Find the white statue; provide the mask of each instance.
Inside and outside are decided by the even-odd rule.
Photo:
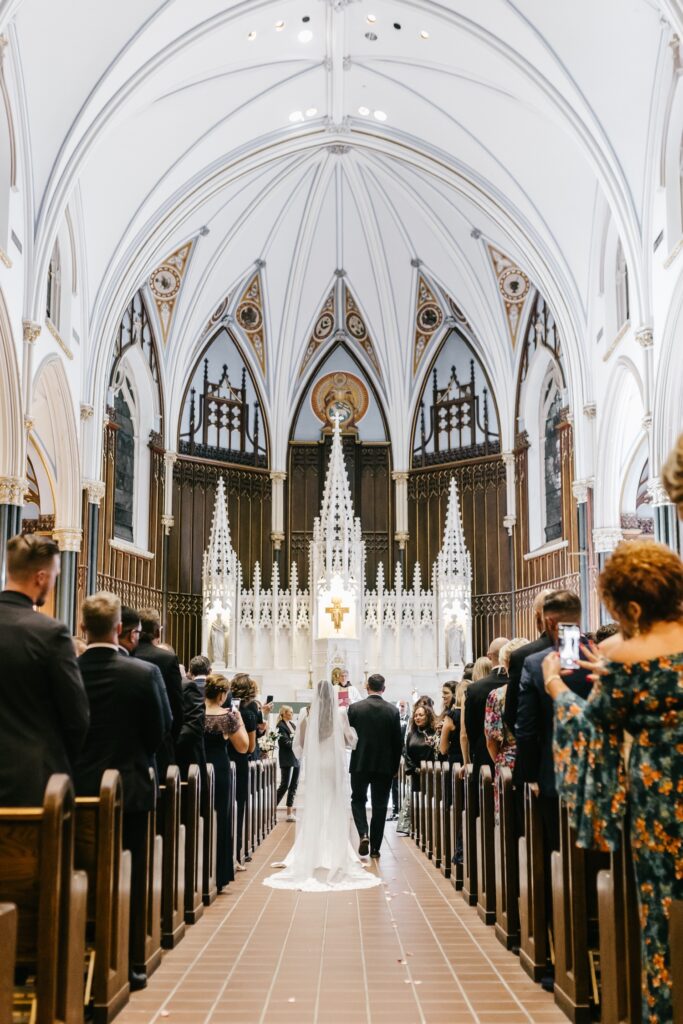
[[[463,626],[456,616],[452,616],[445,630],[446,650],[446,662],[447,668],[454,668],[464,663],[465,647],[465,635]]]
[[[212,664],[223,666],[226,664],[226,631],[224,619],[219,609],[210,626],[209,639],[209,656]]]

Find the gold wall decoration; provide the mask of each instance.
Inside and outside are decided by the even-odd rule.
[[[252,347],[264,375],[266,374],[266,346],[265,327],[260,272],[257,270],[248,283],[239,300],[235,312],[235,321]]]
[[[505,313],[510,338],[513,348],[516,344],[523,316],[525,304],[532,290],[529,278],[510,258],[489,244],[487,248],[492,263]]]
[[[380,366],[367,328],[361,313],[348,288],[345,286],[345,325],[348,336],[356,342],[365,352],[377,373],[381,377]]]
[[[416,304],[413,356],[413,376],[415,376],[430,342],[443,323],[444,317],[444,312],[438,299],[421,273],[418,277]]]
[[[165,346],[169,337],[172,320],[182,282],[188,263],[193,243],[192,240],[174,252],[150,275],[148,282],[158,313],[161,329],[162,340]]]
[[[307,367],[317,352],[333,333],[335,329],[335,296],[333,288],[330,292],[317,318],[299,369],[299,378],[303,375]]]
[[[367,412],[369,401],[368,389],[360,378],[348,372],[335,371],[324,375],[314,385],[311,395],[311,405],[314,413],[328,429],[332,429],[335,415],[339,417],[342,430],[354,429]]]

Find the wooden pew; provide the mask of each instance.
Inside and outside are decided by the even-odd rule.
[[[495,822],[493,780],[490,767],[486,764],[480,768],[479,779],[479,814],[477,820],[477,837],[476,850],[478,889],[477,896],[477,911],[484,924],[491,925],[495,924],[496,910],[495,857]]]
[[[451,766],[447,763],[441,763],[441,823],[440,827],[442,846],[441,871],[445,878],[450,878],[452,870],[453,842],[451,804],[452,800]]]
[[[15,904],[3,903],[0,906],[0,1023],[7,1024],[12,1021],[13,1000],[14,992],[14,970],[16,955],[17,925],[17,909]]]
[[[217,832],[215,801],[215,779],[214,768],[212,764],[208,764],[206,771],[206,783],[201,792],[201,811],[203,823],[202,887],[202,898],[204,906],[210,906],[217,897],[216,870]],[[230,768],[233,774],[233,787],[232,791],[234,794],[234,776],[235,766],[231,763]]]
[[[539,981],[545,972],[548,955],[548,940],[546,924],[542,828],[537,799],[526,784],[524,794],[524,834],[518,841],[520,942],[520,964],[533,981]]]
[[[566,803],[560,801],[560,851],[552,853],[553,926],[555,954],[555,1000],[569,1019],[580,1024],[591,1020],[598,995],[594,967],[594,955],[598,948],[597,876],[599,871],[609,866],[609,854],[577,848],[575,830],[570,827]]]
[[[683,900],[675,900],[671,902],[669,935],[670,939],[670,958],[673,987],[673,1024],[683,1024]]]
[[[258,761],[256,764],[257,777],[256,781],[257,785],[257,819],[256,844],[260,845],[263,841],[265,837],[265,815],[264,817],[265,805],[264,768],[263,761]]]
[[[180,789],[180,774],[177,765],[169,765],[164,784],[160,786],[157,804],[157,830],[163,841],[161,919],[161,946],[166,949],[174,948],[182,938],[185,931],[184,907],[185,869],[185,829],[181,822]]]
[[[511,769],[504,767],[499,770],[497,781],[499,815],[495,827],[495,868],[496,916],[495,933],[499,941],[509,950],[518,950],[520,940],[519,927],[519,876],[518,853],[515,835],[515,811]]]
[[[141,905],[132,909],[133,932],[132,937],[132,966],[135,971],[147,974],[149,979],[161,962],[161,918],[163,854],[163,837],[157,833],[156,820],[156,806],[147,813],[147,827],[146,860],[144,867],[145,882],[140,887],[142,891]],[[150,773],[156,784],[156,776],[151,768]]]
[[[85,998],[86,1005],[92,1002],[94,1024],[108,1024],[129,1000],[129,932],[131,885],[131,853],[122,847],[123,790],[119,771],[110,769],[103,773],[99,797],[80,797],[76,798],[75,866],[86,872],[88,880],[87,925],[87,945],[91,959]]]
[[[185,831],[185,873],[184,896],[184,919],[186,924],[195,924],[204,913],[203,892],[204,822],[201,812],[201,779],[198,765],[189,765],[187,782],[181,782],[181,818]]]
[[[86,921],[87,877],[83,871],[74,871],[74,834],[75,828],[74,795],[70,779],[65,775],[53,775],[48,781],[42,807],[0,809],[0,903],[13,902],[17,909],[16,967],[21,972],[35,975],[35,988],[26,1001],[32,1004],[34,1024],[82,1024],[84,1000],[85,926]]]
[[[451,810],[453,853],[454,857],[458,851],[462,852],[463,843],[462,834],[464,799],[464,766],[457,764],[451,768],[452,796]],[[461,891],[464,883],[463,865],[462,861],[453,865],[451,879],[456,891]]]
[[[428,858],[433,859],[434,846],[433,827],[434,780],[434,766],[433,762],[426,762],[425,767],[424,820],[424,841],[423,850]]]
[[[413,780],[413,776],[408,776],[407,781],[411,807],[411,823],[410,838],[414,840],[417,846],[419,844],[420,810],[420,805],[419,792],[415,791]]]
[[[442,838],[443,804],[444,800],[442,763],[435,762],[433,766],[433,793],[432,816],[432,840],[433,858],[436,869],[440,869],[442,864]]]
[[[248,764],[248,790],[243,841],[245,856],[251,856],[255,848],[254,835],[255,837],[255,821],[254,817],[255,797],[256,765],[253,761]]]
[[[609,869],[600,871],[597,878],[600,962],[600,1004],[602,1024],[641,1024],[642,1011],[640,930],[637,895],[628,828],[625,829],[620,849],[611,854]]]
[[[478,881],[477,862],[477,782],[474,775],[473,766],[469,764],[465,766],[463,779],[464,791],[464,797],[462,813],[463,859],[463,877],[462,896],[470,906],[477,906]]]

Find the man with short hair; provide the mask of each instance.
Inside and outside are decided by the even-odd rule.
[[[162,748],[157,755],[160,777],[163,782],[167,766],[175,761],[175,751],[174,746],[182,728],[184,712],[183,708],[182,679],[177,656],[171,651],[157,645],[161,635],[161,624],[159,612],[154,608],[140,609],[141,632],[140,639],[135,654],[137,658],[157,666],[163,678],[172,714],[171,734],[166,739]]]
[[[140,614],[137,610],[127,606],[121,606],[121,631],[118,637],[119,653],[124,656],[135,656],[138,647],[142,629]],[[158,667],[152,663],[148,663],[161,705],[164,725],[164,737],[160,746],[163,748],[171,732],[172,720],[172,713],[164,680]],[[161,777],[155,759],[152,763],[159,777]],[[167,756],[163,755],[163,760],[167,761]]]
[[[551,642],[545,631],[544,613],[543,611],[545,599],[555,592],[549,588],[545,588],[538,593],[534,599],[533,609],[537,630],[539,634],[537,639],[515,650],[511,655],[508,668],[508,679],[503,717],[505,723],[513,733],[517,715],[519,687],[525,659],[532,654],[550,648]]]
[[[201,655],[191,659],[188,673],[182,684],[183,708],[183,723],[176,744],[176,758],[183,779],[187,779],[188,769],[191,764],[199,765],[203,781],[205,779],[206,759],[204,740],[205,708],[204,686],[211,667],[207,658]]]
[[[461,732],[461,744],[464,756],[472,761],[474,774],[477,779],[482,765],[488,765],[493,775],[494,765],[487,748],[484,730],[486,705],[489,694],[506,682],[507,677],[499,664],[499,653],[509,641],[506,637],[497,637],[490,644],[487,651],[487,656],[492,662],[492,672],[466,688],[463,713],[463,726]]]
[[[372,674],[367,681],[368,698],[348,706],[348,721],[358,734],[358,743],[351,755],[350,763],[352,812],[360,839],[359,854],[365,856],[379,857],[392,781],[398,771],[402,749],[400,718],[397,707],[383,699],[385,680],[380,674]],[[369,837],[366,807],[368,786],[370,787],[372,812]]]
[[[203,697],[204,695],[204,688],[207,676],[211,673],[211,664],[208,658],[203,655],[197,655],[190,660],[187,677],[194,682]]]
[[[77,795],[98,796],[103,771],[114,768],[121,773],[124,802],[123,821],[123,844],[132,854],[131,908],[131,953],[133,931],[132,922],[139,907],[145,883],[147,827],[148,811],[154,806],[155,784],[150,775],[149,761],[161,744],[164,734],[164,716],[153,674],[153,667],[135,658],[120,656],[118,643],[121,629],[121,607],[119,598],[111,593],[101,592],[85,599],[82,609],[82,627],[88,638],[88,649],[78,660],[91,708],[91,721],[85,745],[74,766],[74,773]],[[131,973],[132,988],[142,988],[147,983],[144,973]]]
[[[59,546],[50,538],[29,534],[12,537],[7,543],[6,586],[0,597],[0,778],[0,806],[42,806],[46,783],[53,773],[71,774],[73,762],[84,742],[89,725],[89,706],[70,634],[64,624],[34,609],[42,607],[53,589],[60,570]]]

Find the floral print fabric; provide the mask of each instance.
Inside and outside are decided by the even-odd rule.
[[[567,691],[556,698],[555,760],[558,791],[568,805],[571,824],[576,828],[578,846],[611,851],[618,846],[620,825],[629,802],[632,845],[641,918],[644,997],[643,1024],[662,1024],[672,1019],[668,930],[671,899],[683,899],[683,652],[640,664],[608,663],[609,674],[596,683],[587,702]],[[627,781],[620,749],[624,730],[634,736]]]
[[[487,699],[484,730],[486,739],[501,743],[499,751],[494,760],[495,769],[494,788],[495,807],[496,819],[498,816],[498,790],[496,782],[501,767],[514,768],[516,757],[516,742],[503,722],[507,685],[491,691]]]

